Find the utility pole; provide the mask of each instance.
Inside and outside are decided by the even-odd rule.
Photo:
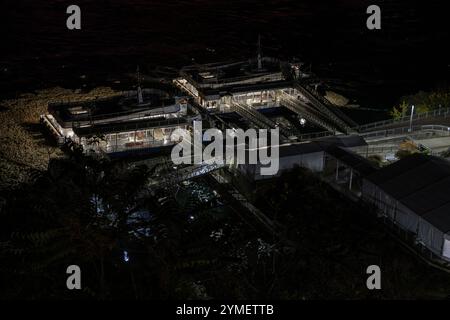
[[[413,119],[414,111],[415,106],[413,104],[411,110],[410,125],[409,132],[412,132],[412,123]]]
[[[262,70],[262,56],[261,41],[261,37],[259,34],[258,39],[258,48],[257,53],[258,69],[259,71]]]
[[[143,96],[141,87],[141,83],[140,70],[139,66],[137,66],[137,76],[138,86],[137,90],[138,98],[138,104],[142,104],[143,102]]]

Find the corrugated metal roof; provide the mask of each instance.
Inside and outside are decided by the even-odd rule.
[[[336,146],[349,148],[366,146],[368,145],[364,138],[358,135],[339,135],[335,136],[326,137],[316,140],[318,141],[325,145],[327,144]]]
[[[416,154],[401,160],[370,175],[366,178],[376,185],[382,190],[420,216],[421,216],[436,227],[444,232],[450,231],[450,162],[444,159],[420,154]]]
[[[450,231],[450,203],[449,203],[437,208],[422,216],[424,219],[444,233],[446,233]]]
[[[73,129],[76,135],[80,137],[84,136],[88,136],[92,134],[104,134],[125,132],[129,132],[139,130],[143,130],[152,128],[173,127],[179,125],[183,126],[189,123],[188,119],[185,116],[180,118],[175,118],[163,119],[165,118],[150,120],[141,120],[122,122],[102,124],[85,127],[74,127]]]
[[[323,152],[323,148],[318,144],[313,142],[308,142],[310,143],[300,143],[288,145],[284,145],[280,146],[279,151],[280,158],[293,156],[297,155],[315,153],[319,152]]]
[[[288,81],[275,81],[273,82],[265,82],[250,84],[249,83],[241,84],[230,85],[215,89],[207,88],[202,88],[201,90],[204,96],[219,95],[223,96],[229,94],[234,94],[241,93],[252,92],[260,90],[280,89],[287,88],[291,87],[292,82]]]
[[[398,176],[408,172],[413,169],[414,169],[428,161],[429,160],[425,157],[413,155],[413,156],[407,158],[396,162],[386,167],[367,177],[367,179],[377,185],[381,185],[383,183],[393,179]]]
[[[326,147],[326,153],[330,155],[349,166],[360,173],[365,176],[369,175],[377,171],[377,168],[369,161],[365,158],[351,151],[346,150],[341,147],[335,146]]]

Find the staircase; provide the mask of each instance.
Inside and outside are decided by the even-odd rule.
[[[280,96],[280,100],[281,104],[290,110],[297,114],[298,114],[307,120],[322,128],[331,132],[335,132],[338,128],[332,125],[328,122],[323,120],[321,116],[319,115],[317,111],[313,110],[311,107],[297,99],[291,95],[281,91]]]
[[[171,185],[175,185],[183,181],[189,180],[200,176],[208,174],[225,166],[225,164],[218,164],[216,163],[210,164],[203,163],[199,165],[194,165],[186,167],[156,178],[149,181],[147,185],[149,187],[154,187],[161,188],[166,187]]]
[[[297,82],[294,84],[294,88],[298,90],[301,94],[309,100],[311,104],[331,122],[335,125],[336,128],[343,132],[347,134],[354,133],[354,129],[351,128],[358,125],[352,120],[336,108],[332,106],[323,98],[315,95],[306,88]],[[333,110],[330,109],[333,108]]]
[[[250,106],[246,106],[238,103],[232,100],[231,110],[237,113],[243,117],[248,119],[255,124],[260,129],[264,129],[271,130],[269,129],[279,128],[280,132],[282,136],[289,140],[292,136],[293,137],[300,135],[300,133],[295,130],[290,130],[283,127],[278,127],[277,124]]]

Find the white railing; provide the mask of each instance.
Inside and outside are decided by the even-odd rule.
[[[283,91],[280,91],[280,102],[281,104],[295,113],[300,115],[306,119],[319,126],[332,132],[334,132],[337,128],[333,127],[305,108],[300,101],[294,97]]]
[[[394,124],[402,123],[406,123],[411,121],[411,115],[405,116],[398,119],[392,119],[381,121],[371,123],[364,125],[359,126],[354,128],[359,132],[366,131],[377,128]],[[446,118],[450,117],[450,108],[436,109],[428,112],[416,114],[413,115],[413,122],[416,120],[420,120],[430,118]]]
[[[143,151],[143,150],[155,148],[167,146],[171,146],[175,143],[171,142],[166,143],[163,141],[147,141],[149,142],[144,142],[141,144],[138,143],[129,145],[124,144],[120,145],[118,145],[108,146],[104,148],[100,147],[101,150],[108,154],[113,153],[124,152]]]
[[[414,133],[423,133],[428,132],[435,133],[439,133],[445,136],[450,136],[450,127],[446,126],[438,125],[423,125],[421,126],[409,126],[391,129],[388,129],[368,132],[366,133],[360,133],[360,137],[361,136],[367,140],[368,140],[386,137],[392,137],[397,136],[410,135]]]
[[[262,114],[258,111],[254,109],[250,106],[241,104],[233,100],[232,99],[231,109],[249,119],[263,129],[273,129],[277,128],[276,123]],[[298,131],[286,129],[282,127],[278,127],[282,135],[288,138],[292,136],[298,136]]]
[[[354,152],[364,157],[368,157],[374,155],[383,155],[389,153],[397,152],[399,150],[399,146],[395,145],[391,145],[393,146],[370,146],[362,148],[357,148],[359,149],[354,150]]]
[[[203,163],[199,165],[194,165],[180,169],[174,171],[165,175],[150,180],[147,185],[149,187],[153,187],[157,186],[159,188],[170,185],[174,185],[180,182],[191,179],[208,174],[214,171],[225,167],[225,164],[221,164],[213,163],[211,164]]]
[[[137,122],[122,122],[104,124],[108,126],[107,132],[110,133],[127,132],[131,132],[140,130],[144,130],[148,128],[174,127],[182,125],[189,125],[189,119],[184,117],[179,118],[169,118],[162,120],[149,120],[145,123]],[[73,127],[75,132],[77,133],[77,129],[86,131],[92,134],[96,134],[99,133],[98,128],[90,126],[82,127],[74,123]]]
[[[326,137],[335,136],[335,133],[333,132],[327,131],[323,131],[321,132],[317,132],[313,133],[303,134],[296,137],[301,141],[307,141],[322,138]]]
[[[352,128],[341,118],[348,118],[344,115],[337,116],[335,112],[331,111],[329,107],[329,103],[325,102],[326,99],[317,95],[316,95],[311,92],[306,88],[297,82],[294,87],[307,98],[310,102],[312,104],[323,114],[327,116],[329,120],[330,120],[336,124],[341,128],[348,132],[350,132]]]

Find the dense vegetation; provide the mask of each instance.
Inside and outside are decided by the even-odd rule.
[[[410,113],[411,107],[413,104],[415,107],[415,113],[423,113],[440,108],[444,109],[450,107],[450,88],[441,88],[429,92],[421,91],[415,94],[409,95],[401,98],[401,103],[397,106],[394,107],[391,111],[391,116],[396,119],[406,116]]]
[[[52,160],[47,171],[34,177],[33,181],[9,192],[0,212],[0,281],[3,285],[0,298],[94,298],[98,299],[131,298],[192,298],[197,299],[220,298],[269,298],[292,299],[337,298],[390,298],[445,297],[449,295],[450,277],[426,267],[404,252],[361,207],[342,198],[308,171],[299,169],[257,189],[257,204],[282,226],[281,238],[268,236],[244,222],[203,179],[144,194],[146,179],[155,172],[144,166],[129,169],[121,163],[101,162],[85,158]],[[373,292],[366,290],[366,268],[372,264],[379,264],[383,271],[383,291]],[[80,265],[82,272],[82,291],[69,291],[66,287],[66,268],[73,264]]]

